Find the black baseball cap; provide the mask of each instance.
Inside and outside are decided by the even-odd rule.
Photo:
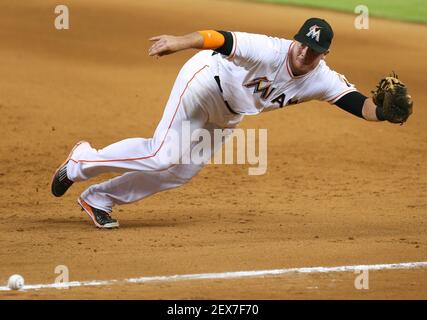
[[[334,34],[331,26],[324,19],[318,18],[311,18],[306,20],[303,25],[298,32],[294,37],[295,40],[302,43],[306,45],[310,48],[318,53],[322,53],[326,52],[329,48],[331,44]]]

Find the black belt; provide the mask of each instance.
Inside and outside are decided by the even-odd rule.
[[[228,102],[227,101],[223,99],[223,102],[224,100],[226,106],[231,113],[238,115],[240,115],[240,113],[235,112],[230,106]],[[222,89],[219,76],[214,76],[215,81],[216,81],[221,93],[223,93],[223,89]]]

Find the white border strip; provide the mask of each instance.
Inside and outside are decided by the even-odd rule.
[[[230,279],[253,277],[274,276],[290,273],[317,273],[340,272],[345,272],[359,270],[380,270],[403,269],[411,269],[427,267],[427,262],[409,262],[407,263],[386,264],[366,265],[345,266],[331,267],[315,267],[297,268],[279,269],[252,271],[227,272],[221,273],[188,274],[184,275],[159,276],[132,278],[121,280],[109,280],[101,281],[97,280],[91,281],[76,281],[63,283],[26,285],[20,290],[34,290],[54,288],[58,288],[96,286],[104,286],[120,284],[133,283],[164,282],[196,280]],[[0,291],[11,291],[7,286],[0,286]]]

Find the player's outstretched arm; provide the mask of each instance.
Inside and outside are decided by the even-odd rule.
[[[404,124],[412,113],[413,103],[411,97],[407,92],[406,86],[397,77],[391,76],[381,80],[377,88],[373,93],[373,97],[369,98],[357,91],[348,93],[334,103],[342,109],[368,121],[382,121],[386,120],[392,123],[397,123]]]
[[[360,118],[370,121],[380,121],[384,120],[378,114],[377,107],[372,98],[369,98],[357,91],[352,92],[348,93],[335,102],[335,105],[348,112]]]
[[[154,42],[149,49],[149,55],[159,57],[165,55],[171,54],[182,50],[194,48],[195,49],[203,49],[204,38],[199,32],[195,32],[182,36],[162,35],[153,37],[148,40]]]
[[[222,47],[225,42],[224,32],[220,32],[212,30],[205,30],[191,33],[183,36],[176,36],[166,35],[156,36],[149,39],[153,43],[149,50],[149,55],[157,57],[170,54],[187,49],[216,49]]]
[[[364,102],[362,109],[362,115],[365,120],[372,121],[381,121],[386,120],[382,118],[377,109],[378,108],[373,101],[372,98],[367,98]]]

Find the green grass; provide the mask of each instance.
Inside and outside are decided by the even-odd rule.
[[[256,1],[264,2],[279,3],[323,8],[355,13],[354,12],[355,7],[362,4],[368,7],[370,16],[382,17],[400,20],[427,24],[427,0],[258,0]]]

